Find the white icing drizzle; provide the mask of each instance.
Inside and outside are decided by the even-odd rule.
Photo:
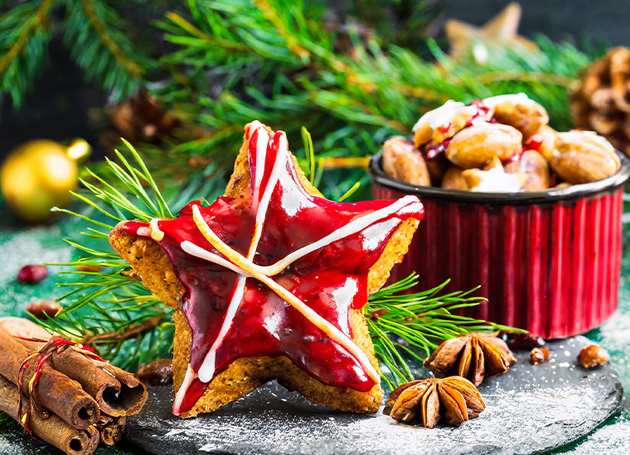
[[[266,151],[269,141],[269,136],[265,129],[260,122],[256,120],[257,121],[252,122],[249,127],[250,131],[258,131],[258,136],[256,146],[256,171],[255,176],[252,176],[253,180],[253,207],[255,211],[259,202],[259,193],[265,168],[266,158]],[[260,153],[261,149],[265,151],[264,153]],[[253,135],[253,133],[249,136]],[[249,150],[249,143],[248,148]]]
[[[210,382],[214,376],[215,368],[216,352],[223,342],[232,324],[243,296],[246,282],[247,273],[241,273],[237,280],[236,287],[228,306],[225,318],[218,335],[206,356],[198,372],[199,378],[202,382]],[[256,252],[261,236],[266,214],[273,190],[278,182],[281,170],[285,164],[288,148],[286,137],[283,133],[279,140],[277,158],[257,209],[254,232],[247,255],[247,260],[251,262]],[[261,182],[264,167],[260,167],[258,163],[266,161],[266,154],[269,143],[269,136],[265,133],[267,140],[264,144],[260,142],[261,133],[264,129],[261,124],[258,131],[259,137],[256,147],[256,175],[252,177],[257,182]]]
[[[473,192],[497,192],[512,193],[521,191],[521,185],[516,174],[511,174],[504,172],[503,168],[494,168],[487,171],[482,171],[484,176],[477,186],[471,189]]]
[[[369,226],[395,213],[409,205],[420,203],[417,196],[407,195],[388,207],[375,211],[354,220],[337,230],[317,241],[309,245],[303,247],[291,253],[281,260],[269,266],[259,267],[261,272],[269,276],[273,276],[279,273],[292,263],[310,253],[341,239],[357,233]]]
[[[139,227],[137,231],[138,235],[148,237],[152,236],[151,235],[151,229],[148,227]]]
[[[349,352],[358,362],[369,377],[376,383],[380,383],[380,376],[363,351],[345,334],[287,290],[281,286],[272,279],[264,274],[256,267],[252,267],[254,264],[239,253],[228,246],[212,231],[203,218],[198,206],[192,206],[193,218],[203,236],[219,251],[240,267],[267,286],[286,302],[292,306],[316,326]]]
[[[281,171],[285,164],[288,153],[288,146],[285,133],[280,134],[278,148],[278,155],[262,197],[259,202],[258,198],[265,168],[267,150],[270,144],[270,138],[265,129],[259,121],[255,121],[248,127],[258,132],[258,138],[256,144],[256,158],[255,175],[251,176],[254,185],[253,201],[256,214],[254,233],[250,243],[247,259],[251,261],[255,255],[261,236],[266,214],[273,190],[278,182]],[[231,327],[244,293],[246,278],[252,275],[214,254],[189,242],[182,242],[181,246],[184,251],[197,257],[225,266],[229,264],[227,268],[239,274],[225,317],[218,335],[203,361],[198,373],[199,380],[205,383],[210,382],[214,376],[216,368],[216,352],[223,342]],[[177,394],[182,393],[181,402],[190,384],[186,388],[181,387]],[[248,136],[251,138],[253,132]]]
[[[209,261],[233,271],[238,274],[247,276],[251,276],[242,269],[238,267],[231,262],[187,240],[181,243],[180,246],[184,252],[201,259]]]
[[[181,406],[183,402],[186,392],[192,383],[196,376],[195,372],[189,364],[186,371],[185,377],[177,392],[175,396],[173,407],[173,414],[179,416],[181,412]]]
[[[499,95],[483,99],[482,101],[483,105],[489,108],[494,108],[500,104],[509,103],[514,105],[518,105],[531,106],[536,102],[531,99],[524,93],[519,93],[517,94],[511,94]]]
[[[452,100],[449,100],[441,106],[424,114],[415,124],[412,130],[414,132],[423,124],[428,124],[433,131],[440,126],[450,123],[456,112],[462,108],[467,107],[461,102],[456,102]]]
[[[213,379],[216,368],[216,352],[223,342],[226,335],[231,327],[232,323],[244,294],[246,276],[240,274],[237,278],[237,283],[227,310],[225,318],[219,333],[213,344],[207,354],[198,372],[198,377],[202,382],[207,383]]]
[[[266,217],[267,210],[271,199],[272,193],[279,179],[283,167],[284,169],[288,151],[288,145],[286,136],[283,132],[279,138],[278,153],[268,182],[256,213],[255,228],[248,255],[248,259],[252,260],[259,242]],[[260,150],[259,148],[257,151],[257,161]],[[264,156],[266,157],[266,147]]]

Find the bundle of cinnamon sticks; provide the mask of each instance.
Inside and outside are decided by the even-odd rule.
[[[67,344],[60,349],[50,349],[52,337],[47,331],[30,321],[18,318],[0,318],[0,409],[21,424],[36,437],[56,447],[69,455],[88,455],[93,453],[100,442],[111,446],[122,439],[127,417],[139,413],[147,399],[147,389],[135,376],[93,356],[79,346]]]

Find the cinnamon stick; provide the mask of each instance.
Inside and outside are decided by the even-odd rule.
[[[33,391],[33,399],[38,405],[47,409],[56,414],[71,426],[80,429],[85,429],[99,421],[100,414],[99,407],[94,399],[84,391],[79,383],[51,367],[46,363],[41,368],[41,373],[37,386]],[[13,335],[0,328],[0,374],[17,386],[19,382],[19,373],[23,363],[33,352],[16,340]],[[22,378],[22,392],[29,396],[29,383],[37,371],[38,357],[29,361]]]
[[[51,356],[50,362],[54,369],[79,382],[84,390],[95,399],[101,411],[113,417],[129,416],[137,414],[147,401],[148,395],[147,389],[134,375],[108,363],[97,362],[74,349],[70,348],[59,354],[55,353]],[[23,338],[36,338],[48,340],[52,335],[33,322],[24,319],[12,320],[8,318],[0,321],[0,327],[13,335],[17,335]],[[32,350],[37,351],[45,344],[26,340],[16,339],[19,343]]]
[[[96,449],[99,442],[99,434],[95,427],[91,426],[84,430],[75,429],[56,415],[52,414],[46,418],[36,411],[29,416],[29,424],[33,434],[69,455],[91,455]],[[18,406],[19,394],[17,386],[0,375],[0,409],[16,421],[20,421]],[[29,399],[25,396],[25,410],[30,406]]]
[[[102,412],[114,417],[137,415],[147,401],[148,395],[147,389],[134,375],[107,363],[95,362],[79,352],[69,349],[60,354],[53,354],[51,358],[53,367],[59,371],[76,380],[83,386],[84,390],[94,397]]]

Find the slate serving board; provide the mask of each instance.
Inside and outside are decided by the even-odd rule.
[[[588,371],[576,365],[576,358],[581,348],[591,343],[584,336],[548,343],[552,353],[549,363],[533,366],[528,361],[529,351],[515,352],[519,362],[506,375],[489,380],[479,387],[488,407],[478,418],[465,423],[460,428],[438,427],[431,430],[398,423],[380,412],[372,416],[352,415],[312,405],[296,393],[287,391],[275,382],[268,383],[242,399],[208,415],[186,420],[171,415],[172,391],[170,387],[152,388],[149,401],[141,413],[130,420],[127,431],[129,441],[150,453],[162,455],[189,453],[216,454],[376,454],[380,455],[393,454],[527,454],[543,452],[562,446],[589,433],[618,409],[623,394],[618,375],[610,366]],[[428,376],[428,372],[421,368],[416,372],[418,377]]]

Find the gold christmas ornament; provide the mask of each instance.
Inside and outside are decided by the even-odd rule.
[[[36,223],[48,221],[56,215],[50,211],[52,207],[65,207],[69,204],[71,197],[69,191],[77,189],[78,183],[78,162],[89,154],[91,149],[88,143],[82,139],[76,139],[68,146],[49,140],[35,140],[24,143],[9,153],[0,170],[0,187],[4,202],[17,217],[27,222]]]
[[[446,20],[445,31],[451,49],[449,55],[455,60],[459,60],[471,53],[477,63],[482,65],[486,63],[490,52],[494,48],[521,48],[531,51],[537,50],[538,46],[532,41],[518,35],[518,28],[522,12],[520,4],[516,2],[511,2],[502,11],[482,26],[478,27],[455,19]]]

